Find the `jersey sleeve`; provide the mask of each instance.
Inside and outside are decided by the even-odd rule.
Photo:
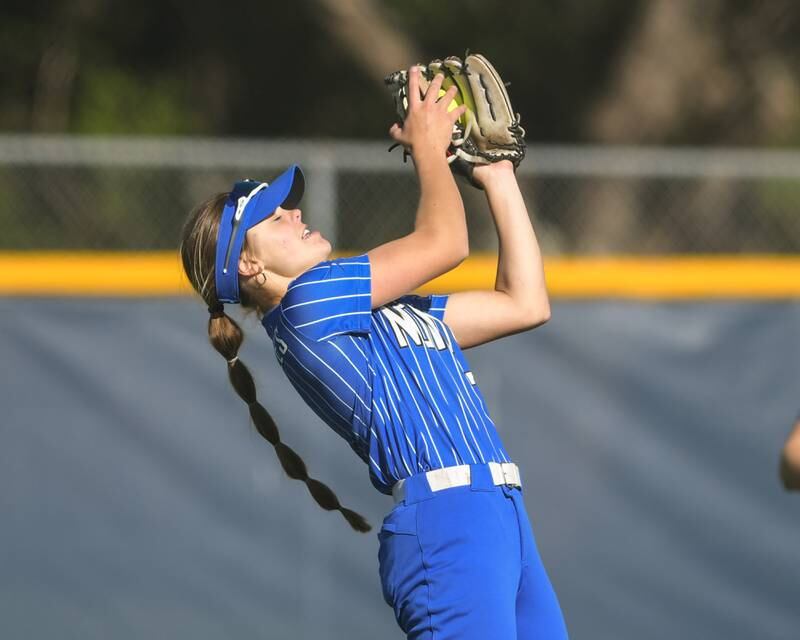
[[[449,294],[432,294],[425,296],[421,296],[412,294],[408,294],[399,298],[395,301],[407,304],[414,307],[419,310],[425,312],[438,319],[443,321],[445,309]]]
[[[306,337],[318,342],[345,333],[369,333],[371,322],[371,269],[367,253],[324,261],[307,270],[290,283],[286,293],[280,303],[282,315],[289,326]]]

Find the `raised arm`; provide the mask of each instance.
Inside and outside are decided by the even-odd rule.
[[[546,322],[550,316],[550,307],[545,282],[541,253],[533,226],[515,176],[511,162],[504,161],[475,168],[474,176],[484,187],[499,239],[498,265],[494,290],[476,290],[450,294],[443,319],[450,327],[460,347],[464,349],[508,335],[531,329]]]
[[[465,259],[469,251],[467,230],[463,203],[446,160],[446,150],[450,142],[452,127],[464,110],[463,106],[448,113],[447,108],[457,89],[452,86],[440,100],[436,101],[443,77],[440,73],[431,83],[424,99],[420,99],[418,73],[416,67],[409,70],[409,105],[407,118],[402,126],[394,125],[390,130],[390,135],[410,150],[420,185],[420,196],[413,233],[379,246],[367,252],[371,266],[372,290],[371,305],[375,308],[406,294],[432,279],[452,269]]]

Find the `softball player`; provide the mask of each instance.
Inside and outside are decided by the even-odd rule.
[[[409,640],[563,639],[566,631],[559,604],[541,562],[523,500],[519,471],[498,435],[463,349],[545,323],[550,314],[538,245],[509,161],[475,169],[475,178],[484,186],[501,242],[496,290],[422,296],[407,293],[457,266],[469,253],[463,204],[445,157],[453,124],[463,108],[447,112],[455,87],[436,101],[442,78],[438,75],[424,98],[419,98],[416,70],[410,69],[410,110],[402,127],[394,124],[389,135],[411,150],[421,189],[414,232],[357,256],[330,260],[331,244],[317,231],[309,232],[297,207],[305,185],[301,170],[295,164],[270,184],[245,182],[201,205],[186,222],[181,250],[186,275],[210,308],[209,338],[228,363],[231,382],[248,405],[259,432],[272,442],[289,476],[306,481],[314,497],[325,509],[339,509],[355,529],[368,530],[360,516],[340,506],[330,489],[307,476],[302,460],[280,441],[275,423],[257,400],[251,376],[237,355],[243,337],[237,325],[224,311],[222,303],[237,303],[256,310],[285,375],[310,408],[345,440],[367,466],[372,485],[395,500],[378,533],[378,563],[383,596]]]

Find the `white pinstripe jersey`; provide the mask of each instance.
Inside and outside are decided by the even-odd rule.
[[[403,296],[372,311],[371,306],[371,270],[367,254],[320,262],[293,280],[281,302],[261,320],[274,346],[276,356],[287,377],[313,411],[342,437],[368,466],[371,482],[381,493],[390,494],[392,485],[401,478],[433,468],[479,462],[509,462],[472,372],[449,327],[442,321],[448,295]]]

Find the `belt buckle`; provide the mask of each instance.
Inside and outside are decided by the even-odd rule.
[[[518,482],[516,478],[516,474],[513,474],[514,470],[510,463],[501,464],[501,469],[503,476],[504,484],[518,486]]]

